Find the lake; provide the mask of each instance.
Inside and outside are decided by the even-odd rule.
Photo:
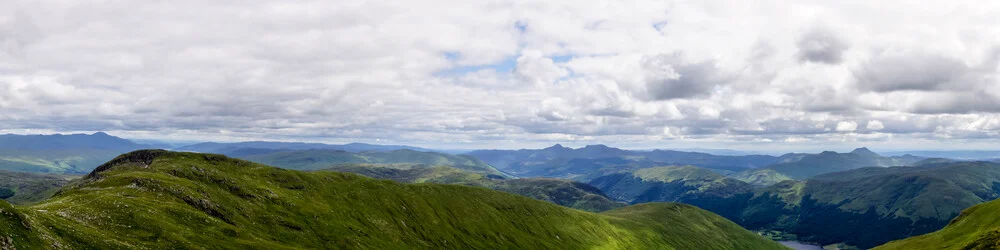
[[[824,249],[820,246],[806,244],[794,241],[780,241],[778,242],[788,247],[790,247],[796,250],[820,250]]]

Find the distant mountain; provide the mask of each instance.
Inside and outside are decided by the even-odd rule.
[[[817,154],[790,154],[779,157],[777,163],[758,169],[748,170],[744,173],[738,174],[739,177],[757,185],[765,185],[774,184],[773,181],[782,179],[781,177],[766,171],[772,171],[785,177],[800,180],[826,173],[845,171],[859,168],[876,166],[880,167],[899,166],[906,166],[927,158],[909,155],[889,157],[882,156],[866,148],[859,148],[847,153],[840,153],[828,151]],[[752,182],[754,177],[761,181]]]
[[[558,179],[539,178],[517,179],[505,179],[501,176],[493,175],[484,175],[450,167],[413,167],[405,166],[400,169],[399,165],[369,164],[346,164],[327,169],[329,171],[353,173],[359,174],[374,178],[393,180],[406,183],[428,183],[451,184],[482,187],[551,202],[559,205],[591,212],[601,212],[624,206],[624,203],[615,202],[607,198],[600,189],[583,183]]]
[[[983,160],[1000,158],[1000,150],[923,150],[921,151],[898,151],[886,152],[885,155],[897,156],[908,155],[906,154],[937,158],[944,158],[964,160]]]
[[[482,188],[434,184],[404,184],[343,173],[290,171],[218,155],[149,150],[133,152],[116,158],[58,192],[55,196],[36,205],[14,207],[0,200],[0,247],[7,249],[187,249],[220,246],[239,249],[598,249],[786,249],[715,214],[692,206],[673,203],[655,203],[630,206],[598,214],[566,208],[551,203]]]
[[[176,151],[182,151],[208,153],[223,154],[229,156],[246,156],[247,151],[269,151],[273,152],[282,151],[305,150],[321,149],[322,150],[340,150],[350,152],[379,151],[389,151],[405,149],[417,151],[423,151],[427,152],[432,150],[417,147],[394,145],[379,145],[360,143],[354,143],[339,145],[316,143],[285,142],[251,141],[249,142],[223,143],[209,142],[190,145],[174,149]]]
[[[0,135],[0,170],[6,170],[24,172],[53,173],[82,174],[111,159],[120,154],[130,151],[150,147],[146,145],[137,144],[131,141],[99,132],[94,134],[50,135]]]
[[[626,150],[599,145],[592,145],[577,149],[568,148],[558,144],[548,148],[535,150],[526,149],[518,150],[483,150],[471,152],[468,154],[479,158],[502,171],[523,177],[547,177],[562,178],[586,181],[609,174],[657,166],[680,165],[692,165],[705,168],[714,169],[720,172],[734,172],[772,164],[779,158],[766,155],[731,156],[710,155],[712,154],[663,150],[644,151]]]
[[[454,155],[432,152],[424,152],[404,149],[385,152],[377,151],[367,151],[356,153],[338,150],[322,150],[315,149],[309,150],[282,151],[278,152],[246,156],[239,158],[288,169],[303,170],[316,170],[329,168],[341,164],[400,164],[430,166],[447,166],[472,172],[488,175],[507,176],[507,175],[482,161],[474,157],[466,155]]]
[[[82,149],[101,150],[133,150],[145,147],[128,140],[106,134],[102,132],[91,134],[78,134],[64,135],[60,134],[50,135],[16,135],[10,134],[4,135],[0,135],[0,150],[78,150]]]
[[[802,181],[787,180],[767,187],[759,187],[702,169],[691,167],[661,167],[644,169],[630,173],[618,173],[594,179],[590,184],[601,189],[611,198],[632,203],[663,201],[683,202],[697,206],[728,218],[747,228],[755,230],[776,230],[797,236],[799,240],[827,244],[842,243],[867,248],[893,240],[930,232],[941,228],[964,208],[998,198],[1000,191],[1000,164],[989,162],[938,162],[912,167],[868,167],[821,175]]]

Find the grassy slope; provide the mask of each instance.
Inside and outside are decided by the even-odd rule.
[[[971,207],[965,210],[942,230],[927,234],[890,242],[874,249],[884,250],[899,249],[911,250],[928,249],[1000,249],[1000,211],[1000,201],[994,201]]]
[[[374,178],[393,180],[408,183],[428,183],[451,184],[482,187],[551,202],[564,206],[587,211],[596,212],[605,211],[622,206],[625,204],[610,200],[597,188],[581,183],[567,180],[543,178],[509,179],[502,179],[490,178],[484,175],[449,167],[418,167],[403,169],[394,168],[395,166],[384,167],[379,165],[341,165],[327,170],[332,171],[354,173]]]
[[[630,207],[599,214],[570,209],[520,196],[475,187],[429,184],[400,184],[392,181],[371,179],[351,174],[284,170],[217,155],[155,151],[138,151],[115,159],[41,204],[13,209],[1,201],[0,227],[19,249],[56,248],[191,248],[199,246],[240,249],[339,248],[395,249],[414,248],[625,249],[778,249],[782,247],[709,212],[686,205],[656,203]]]

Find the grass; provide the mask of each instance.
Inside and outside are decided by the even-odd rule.
[[[1000,211],[1000,201],[994,201],[971,207],[965,210],[946,227],[938,231],[927,234],[890,242],[874,249],[884,250],[899,249],[913,250],[924,249],[1000,249]]]
[[[432,184],[404,184],[343,173],[291,171],[216,155],[159,151],[138,151],[119,157],[63,189],[52,198],[36,205],[15,207],[0,201],[0,227],[18,249],[171,249],[175,248],[276,249],[328,248],[339,249],[770,249],[786,249],[712,213],[688,205],[656,203],[633,206],[598,214],[566,208],[550,203],[478,187]]]

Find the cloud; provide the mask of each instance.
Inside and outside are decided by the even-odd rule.
[[[516,60],[517,64],[514,70],[514,75],[523,81],[541,85],[551,84],[552,83],[560,78],[568,75],[568,70],[556,65],[551,58],[545,57],[538,51],[525,51]]]
[[[816,26],[807,31],[799,37],[796,43],[798,51],[795,57],[801,62],[812,62],[830,64],[838,64],[842,62],[843,58],[843,54],[849,47],[848,43],[838,36],[836,32],[828,28],[820,26]]]
[[[852,132],[856,130],[858,126],[859,125],[855,122],[851,121],[842,121],[837,123],[835,130],[839,132]]]
[[[715,87],[726,83],[728,77],[717,68],[714,61],[710,60],[699,62],[686,62],[681,54],[673,53],[642,58],[640,63],[645,73],[645,85],[648,98],[655,100],[664,100],[696,97],[708,95]]]
[[[862,89],[878,92],[887,92],[909,90],[928,91],[966,87],[966,83],[961,81],[964,75],[969,71],[969,67],[959,60],[948,56],[923,52],[884,52],[863,63],[854,72],[858,85]]]

